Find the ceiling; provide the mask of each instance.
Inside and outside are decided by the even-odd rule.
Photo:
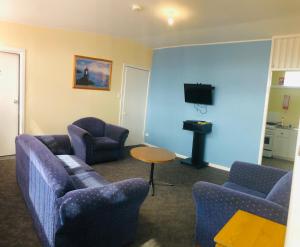
[[[0,0],[0,20],[63,29],[98,33],[127,38],[137,41],[154,48],[187,44],[193,44],[242,40],[270,38],[274,35],[300,33],[300,0],[175,0],[171,1],[151,0]],[[165,10],[169,8],[174,9],[175,23],[172,27],[168,26]],[[133,3],[139,4],[143,7],[142,11],[136,12],[132,11],[131,7]]]

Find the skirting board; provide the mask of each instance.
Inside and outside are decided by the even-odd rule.
[[[209,163],[208,166],[214,168],[226,171],[230,171],[230,169],[231,168],[227,167],[224,166],[211,163]],[[176,153],[175,152],[176,157],[183,159],[185,159],[189,157]],[[152,147],[154,147],[158,148],[159,147],[148,143],[144,143],[144,145]]]

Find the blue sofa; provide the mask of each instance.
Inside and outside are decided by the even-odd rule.
[[[282,224],[286,224],[287,220],[288,211],[292,177],[292,172],[289,172],[269,167],[240,162],[235,162],[231,168],[228,182],[221,186],[205,182],[197,182],[193,187],[193,195],[196,207],[196,245],[203,247],[214,247],[214,237],[234,214],[239,209],[258,215]]]
[[[68,136],[45,136],[35,137],[28,135],[21,135],[16,138],[16,171],[17,181],[33,220],[36,229],[43,246],[50,247],[115,247],[124,246],[134,241],[139,213],[139,209],[149,190],[148,182],[142,179],[136,178],[113,183],[109,182],[81,160],[72,154],[72,150]]]
[[[68,126],[68,130],[71,140],[75,155],[79,157],[88,164],[92,165],[92,164],[109,161],[116,160],[122,157],[124,148],[124,145],[129,133],[127,129],[117,126],[106,123],[99,119],[91,117],[87,117],[76,121],[72,124]]]

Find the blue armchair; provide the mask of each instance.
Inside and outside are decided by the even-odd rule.
[[[126,129],[118,126],[107,124],[103,121],[99,119],[91,117],[87,117],[76,121],[72,124],[68,126],[68,131],[71,141],[74,153],[74,154],[80,158],[88,164],[92,165],[92,164],[120,159],[123,155],[124,145],[129,133],[130,132]]]
[[[279,169],[240,162],[235,162],[232,166],[229,176],[229,180],[221,186],[205,182],[197,182],[193,187],[193,195],[196,207],[196,245],[203,247],[214,247],[214,237],[234,214],[240,209],[285,225],[287,220],[292,177],[292,172],[287,172]]]

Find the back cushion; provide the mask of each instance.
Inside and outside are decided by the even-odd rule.
[[[72,147],[68,135],[46,135],[42,136],[34,136],[38,139],[54,154],[57,155],[72,154]]]
[[[274,202],[283,206],[284,207],[288,208],[289,206],[289,202],[291,189],[292,177],[292,172],[289,172],[280,179],[279,180],[275,185],[267,196],[266,199],[270,201]]]
[[[73,124],[87,131],[94,137],[100,137],[104,136],[106,123],[99,119],[91,117],[86,117],[88,118],[83,118],[74,122]]]

